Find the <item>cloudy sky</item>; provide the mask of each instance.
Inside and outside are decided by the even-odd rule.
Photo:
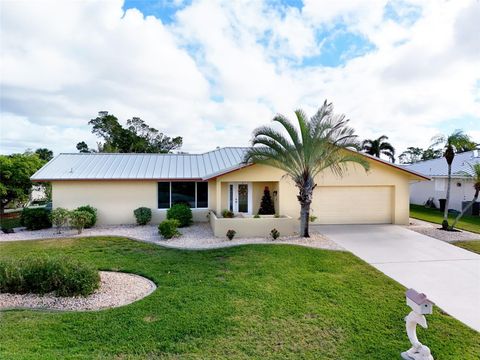
[[[1,0],[0,54],[1,110],[1,153],[21,152],[28,148],[48,147],[56,152],[75,152],[76,143],[85,139],[92,148],[97,140],[86,123],[103,109],[115,114],[122,122],[136,115],[170,136],[184,136],[183,151],[196,152],[206,151],[218,146],[247,146],[254,128],[270,121],[275,112],[293,116],[293,109],[302,108],[312,115],[325,98],[333,102],[337,111],[348,115],[361,138],[387,135],[399,152],[408,146],[427,147],[433,135],[462,128],[480,142],[480,4],[477,0],[408,0],[404,1],[368,0],[280,0],[205,0],[191,1],[173,0],[25,1]]]

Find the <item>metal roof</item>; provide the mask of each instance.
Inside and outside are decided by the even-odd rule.
[[[456,154],[452,164],[452,177],[467,177],[473,175],[471,166],[480,162],[480,150],[470,151]],[[405,165],[405,169],[415,171],[430,177],[444,177],[448,176],[448,167],[445,158],[440,158],[418,162],[413,164]]]
[[[60,154],[45,165],[32,176],[31,181],[76,180],[167,180],[207,180],[244,167],[250,165],[243,162],[247,147],[227,147],[218,149],[202,154],[154,154],[134,153],[130,154],[116,153],[84,153]],[[357,153],[372,160],[420,177],[426,177],[412,169],[402,167],[362,153]]]
[[[33,175],[31,179],[35,181],[70,180],[100,180],[104,179],[119,180],[154,179],[208,179],[248,165],[243,163],[244,155],[248,148],[228,147],[218,149],[202,154],[146,154],[135,153],[131,154],[109,153],[86,153],[60,154],[53,159]]]

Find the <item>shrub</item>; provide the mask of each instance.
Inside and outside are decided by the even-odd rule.
[[[22,212],[21,219],[21,223],[29,230],[37,230],[41,229],[50,228],[52,225],[50,218],[50,211],[44,208],[24,208]]]
[[[270,234],[273,239],[274,240],[275,240],[280,237],[280,232],[275,228],[271,230]]]
[[[86,296],[92,293],[99,287],[100,279],[98,271],[89,265],[82,263],[70,258],[62,257],[49,257],[36,255],[17,259],[4,260],[0,261],[0,292],[15,293],[23,294],[27,293],[44,294],[53,292],[58,296],[72,296],[81,295]]]
[[[71,226],[77,229],[78,230],[78,234],[81,234],[83,230],[86,226],[86,224],[90,224],[92,221],[92,215],[91,213],[86,211],[75,210],[71,212],[69,218]]]
[[[140,207],[134,210],[134,215],[136,219],[136,223],[139,225],[145,225],[149,222],[151,221],[152,216],[152,212],[150,208],[144,207]]]
[[[236,234],[236,231],[231,229],[227,231],[226,236],[229,240],[232,240]]]
[[[51,220],[53,224],[57,229],[58,233],[60,233],[60,229],[67,224],[69,217],[70,212],[66,209],[62,208],[57,208],[51,211]]]
[[[193,217],[192,212],[192,211],[188,205],[183,203],[179,203],[171,206],[171,207],[167,212],[167,219],[171,220],[172,219],[176,219],[179,223],[178,227],[184,227],[189,226],[192,222]]]
[[[225,218],[232,218],[234,217],[234,213],[232,211],[225,209],[222,212],[222,217]]]
[[[259,214],[266,215],[271,215],[275,214],[275,210],[274,203],[270,194],[270,191],[267,185],[264,189],[264,194],[262,197],[259,212]]]
[[[259,214],[255,214],[254,217],[255,218],[260,218],[260,215]]]
[[[177,229],[180,223],[178,220],[174,219],[168,219],[161,222],[158,227],[159,231],[160,234],[166,239],[170,239],[173,237],[179,236],[181,234],[180,233]]]
[[[97,218],[97,209],[89,205],[83,205],[85,206],[81,206],[74,210],[83,211],[85,211],[91,214],[92,216],[91,218],[84,227],[86,228],[90,228],[94,226],[96,224]]]
[[[309,221],[311,222],[315,222],[315,221],[317,218],[317,216],[311,215],[310,214]]]

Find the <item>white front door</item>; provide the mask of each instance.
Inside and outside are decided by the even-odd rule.
[[[229,186],[228,198],[229,210],[235,213],[241,213],[252,214],[252,183],[230,183]]]

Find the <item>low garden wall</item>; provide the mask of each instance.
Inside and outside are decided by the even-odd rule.
[[[297,231],[298,223],[297,221],[290,217],[286,216],[277,217],[269,216],[257,218],[251,217],[218,218],[214,212],[210,212],[210,223],[215,236],[218,237],[225,237],[228,230],[236,230],[236,237],[269,237],[271,230],[275,228],[280,232],[281,236],[288,236],[293,235]]]

